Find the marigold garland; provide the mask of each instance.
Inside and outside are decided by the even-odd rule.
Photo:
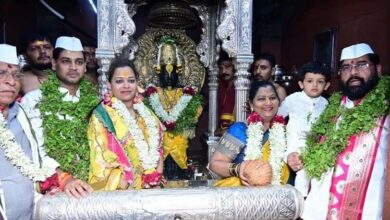
[[[41,88],[43,99],[38,105],[40,111],[43,119],[43,124],[44,144],[47,151],[48,155],[56,160],[61,164],[61,168],[84,180],[88,180],[89,164],[89,148],[87,136],[87,128],[89,115],[99,102],[96,89],[91,83],[83,78],[79,86],[80,92],[80,97],[79,102],[63,101],[62,98],[67,94],[63,94],[57,89],[61,86],[54,72],[50,71],[48,74],[49,78],[46,82],[42,84]],[[59,115],[72,118],[71,120],[59,119]]]
[[[306,140],[306,148],[302,154],[303,159],[306,171],[309,177],[320,179],[325,172],[335,166],[337,157],[347,147],[349,138],[353,135],[362,132],[368,133],[375,125],[377,119],[385,115],[389,112],[390,84],[390,76],[382,76],[379,81],[378,85],[365,97],[359,106],[348,109],[340,104],[342,97],[340,92],[333,94],[329,101],[329,104],[323,113],[314,125]],[[342,119],[337,124],[336,129],[336,120],[341,117]],[[319,140],[324,139],[323,142]]]

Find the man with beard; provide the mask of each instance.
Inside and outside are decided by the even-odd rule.
[[[37,89],[48,78],[46,70],[51,69],[51,65],[53,52],[53,46],[50,39],[48,35],[44,33],[34,32],[29,32],[24,36],[23,43],[24,55],[28,64],[24,71],[23,70],[24,76],[22,82],[22,92],[25,94],[30,91]]]
[[[291,168],[300,170],[303,166],[311,178],[311,190],[308,194],[302,219],[382,219],[386,170],[388,136],[390,119],[389,113],[390,81],[389,76],[381,76],[381,67],[379,58],[367,44],[356,44],[343,49],[339,65],[339,73],[341,81],[342,92],[334,93],[330,99],[329,104],[319,119],[313,126],[306,142],[308,146],[302,155],[302,161],[298,158],[288,162]]]
[[[93,84],[96,85],[98,84],[98,71],[97,73],[98,67],[97,60],[95,55],[96,47],[92,45],[83,45],[84,53],[86,57],[86,67],[87,71],[85,74],[86,78]]]
[[[236,70],[233,62],[232,58],[228,57],[227,53],[222,52],[218,61],[219,76],[218,99],[218,127],[216,131],[216,136],[222,136],[226,130],[235,120],[235,87],[234,83]]]
[[[259,55],[251,65],[248,71],[249,72],[251,73],[251,79],[254,81],[268,81],[272,82],[275,86],[277,90],[278,95],[280,99],[280,101],[283,101],[287,95],[286,90],[281,86],[273,81],[273,78],[275,74],[276,69],[275,64],[276,66],[276,61],[275,57],[271,54],[267,53],[263,53]]]

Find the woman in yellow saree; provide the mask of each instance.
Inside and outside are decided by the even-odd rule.
[[[268,162],[272,169],[272,176],[270,181],[274,185],[286,184],[289,177],[289,171],[287,166],[283,161],[286,149],[286,141],[284,121],[282,117],[276,115],[279,107],[280,101],[274,85],[267,81],[260,81],[252,83],[249,93],[250,104],[252,111],[247,120],[247,124],[240,122],[232,124],[219,141],[218,145],[210,161],[210,169],[223,178],[216,182],[215,186],[239,186],[244,185],[246,186],[253,185],[244,174],[245,166],[249,166],[249,161],[260,160]]]
[[[88,132],[88,136],[90,148],[90,166],[89,183],[96,190],[136,189],[158,187],[161,181],[163,169],[162,150],[162,140],[163,128],[157,117],[143,104],[141,96],[137,94],[137,86],[138,74],[135,69],[133,64],[127,60],[114,60],[111,64],[108,73],[108,87],[111,91],[110,95],[105,96],[103,101],[94,111],[91,117]]]

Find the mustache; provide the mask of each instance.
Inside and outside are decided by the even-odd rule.
[[[39,55],[38,60],[43,59],[47,59],[45,58],[50,59],[50,56],[40,56]]]
[[[351,78],[347,80],[346,84],[349,85],[350,84],[352,80],[357,80],[361,82],[363,85],[364,83],[364,79],[360,77],[356,76],[352,77]]]

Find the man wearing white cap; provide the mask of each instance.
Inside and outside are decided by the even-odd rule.
[[[339,65],[342,93],[334,93],[330,99],[328,106],[318,121],[313,127],[307,141],[308,147],[303,154],[303,163],[308,175],[312,177],[311,184],[311,189],[305,202],[304,212],[302,218],[306,219],[382,219],[384,192],[384,181],[386,173],[387,147],[390,119],[389,113],[390,81],[389,76],[382,76],[379,58],[367,44],[358,44],[343,48]]]
[[[35,189],[40,187],[42,191],[50,191],[54,185],[58,184],[58,177],[64,173],[58,169],[59,165],[56,161],[47,156],[43,147],[38,145],[37,140],[31,129],[31,125],[28,120],[24,109],[15,102],[16,97],[21,87],[21,82],[22,76],[19,70],[18,61],[16,54],[16,47],[4,44],[0,44],[0,165],[1,169],[0,176],[1,187],[0,192],[0,213],[5,213],[4,219],[31,219],[33,214],[34,198],[40,197],[34,196]],[[68,194],[77,197],[81,195],[73,192],[78,192],[78,187],[85,183],[70,177],[62,181],[62,187],[69,190]]]
[[[0,46],[0,134],[0,165],[1,169],[0,176],[4,201],[2,201],[3,210],[9,219],[31,219],[33,212],[34,190],[34,184],[31,175],[26,175],[21,168],[26,168],[41,164],[39,161],[43,158],[42,162],[46,162],[45,152],[38,148],[36,141],[33,136],[26,116],[21,108],[15,101],[20,89],[22,76],[19,70],[18,61],[16,53],[16,47],[2,43]],[[11,152],[15,152],[18,151],[30,162],[19,167],[15,166],[20,158],[12,156]],[[53,174],[58,164],[51,160],[53,166],[48,175]]]
[[[29,92],[22,98],[22,106],[25,107],[34,130],[37,136],[39,145],[44,146],[49,155],[60,163],[62,169],[71,173],[81,179],[87,180],[88,176],[89,160],[89,150],[86,130],[88,123],[88,115],[98,103],[97,92],[94,86],[84,79],[84,74],[86,70],[86,64],[82,46],[80,40],[74,37],[62,36],[57,39],[53,55],[52,70],[48,74],[48,80],[41,85],[40,89]],[[85,189],[89,190],[89,186],[84,185],[79,188],[81,195]]]

